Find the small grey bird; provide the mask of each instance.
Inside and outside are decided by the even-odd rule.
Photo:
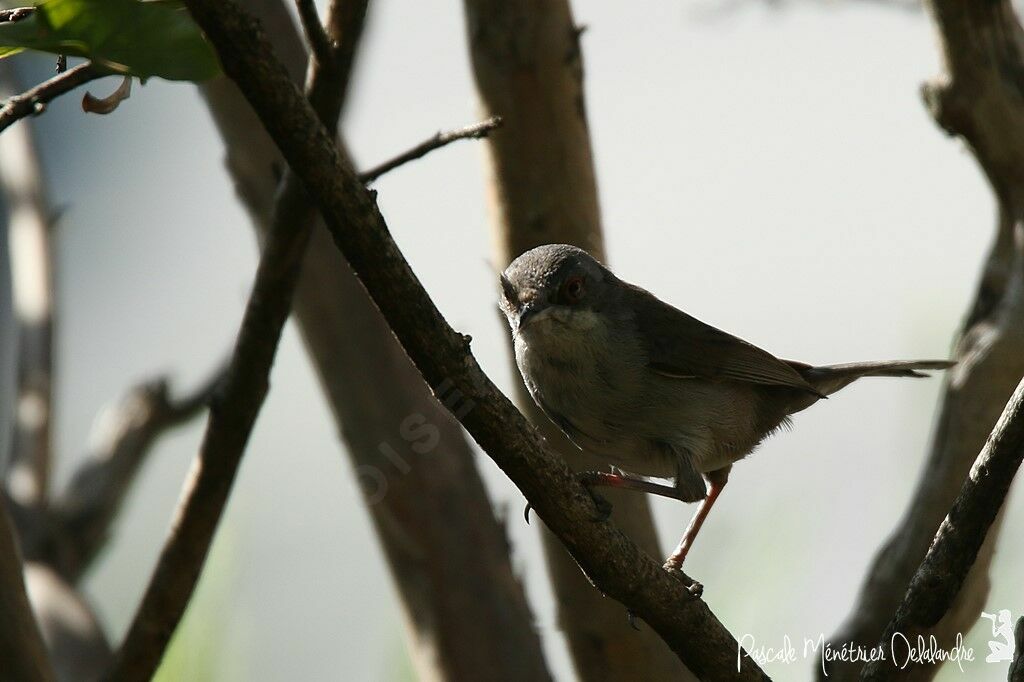
[[[700,504],[677,548],[666,562],[666,568],[679,571],[696,535],[726,483],[732,466],[788,421],[791,416],[864,376],[922,377],[918,370],[941,370],[955,364],[946,360],[874,362],[821,366],[783,360],[747,342],[704,323],[619,278],[582,249],[558,244],[537,247],[516,258],[500,276],[502,293],[500,305],[512,329],[517,363],[529,392],[540,408],[576,445],[615,464],[619,472],[582,472],[584,484],[625,488]],[[649,478],[675,478],[672,486]]]

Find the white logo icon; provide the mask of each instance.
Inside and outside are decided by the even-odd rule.
[[[1010,611],[1006,609],[1001,609],[998,615],[982,612],[981,617],[989,619],[992,623],[992,635],[994,639],[988,642],[990,653],[985,659],[987,663],[1008,662],[1012,660],[1014,651],[1014,643]]]

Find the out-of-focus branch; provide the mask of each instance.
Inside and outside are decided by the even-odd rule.
[[[10,259],[13,309],[17,331],[16,380],[12,442],[5,477],[6,488],[11,498],[24,507],[42,507],[46,503],[51,465],[51,434],[53,363],[54,289],[53,257],[50,235],[53,218],[44,191],[41,171],[29,127],[21,126],[0,137],[0,183],[7,212],[7,231]],[[0,68],[3,80],[0,91],[4,96],[16,91],[11,66],[5,63]]]
[[[11,248],[14,311],[18,328],[18,380],[14,435],[8,472],[0,505],[8,507],[26,554],[41,546],[54,547],[52,533],[58,527],[51,519],[51,502],[45,497],[52,458],[50,428],[52,405],[52,352],[54,312],[53,251],[50,244],[53,210],[46,200],[42,172],[30,124],[24,123],[0,137],[0,165]],[[85,598],[51,568],[25,557],[23,574],[31,607],[56,677],[60,680],[93,680],[110,659],[109,645]],[[3,88],[17,91],[10,65],[5,61],[0,67]],[[1,654],[3,676],[23,680],[22,675],[6,666],[6,655]]]
[[[314,0],[296,0],[298,15],[310,48],[312,58],[324,63],[330,63],[334,59],[331,39],[319,17]]]
[[[269,374],[284,324],[288,316],[312,225],[293,223],[285,218],[289,206],[304,201],[302,187],[288,170],[282,183],[281,194],[267,237],[226,376],[212,404],[204,438],[188,478],[176,516],[145,593],[106,679],[116,680],[147,680],[153,675],[193,593],[226,503],[251,431],[269,388]],[[323,116],[338,116],[341,99],[329,77],[331,66],[312,62],[307,95]]]
[[[316,224],[293,304],[296,320],[361,486],[368,509],[407,615],[411,657],[419,679],[476,680],[484,669],[490,679],[514,681],[550,679],[522,587],[513,572],[503,528],[495,518],[470,447],[459,424],[433,396],[324,228],[314,205],[308,201],[293,207],[292,222]],[[226,77],[203,84],[202,89],[227,146],[228,168],[260,234],[266,232],[272,208],[266,200],[278,183],[273,169],[285,162],[244,97]],[[305,60],[300,39],[281,0],[247,0],[246,6],[258,16],[292,77]],[[342,2],[342,47],[353,53],[366,1]],[[437,387],[437,398],[458,411],[472,407],[449,383]]]
[[[78,682],[94,680],[100,676],[112,658],[112,651],[92,608],[84,596],[48,565],[26,560],[24,574],[27,591],[57,678],[60,682]]]
[[[500,268],[525,251],[545,243],[578,244],[603,260],[601,217],[584,99],[583,62],[579,40],[580,29],[574,24],[568,0],[541,3],[534,0],[465,0],[468,40],[477,89],[487,114],[501,115],[507,124],[487,143],[494,263]],[[577,672],[582,680],[682,679],[686,672],[672,653],[650,630],[632,631],[620,606],[596,593],[560,543],[544,531],[544,547],[556,598],[558,622],[567,637]],[[630,492],[608,491],[616,523],[647,553],[661,557],[648,499]],[[517,403],[575,469],[602,469],[608,464],[579,450],[539,411],[521,383],[517,381]]]
[[[107,76],[109,72],[101,69],[90,62],[86,62],[67,70],[20,94],[7,98],[0,107],[0,133],[15,122],[25,117],[42,113],[50,101],[86,83]]]
[[[0,615],[0,659],[3,663],[4,678],[29,682],[54,680],[54,674],[47,659],[45,646],[33,615],[26,593],[22,567],[22,559],[13,527],[5,505],[0,502]]]
[[[982,273],[979,287],[955,350],[958,366],[950,371],[930,453],[904,517],[874,559],[848,620],[831,640],[838,645],[850,642],[866,646],[874,645],[889,622],[979,452],[1024,369],[1024,197],[1024,62],[1020,51],[1024,34],[1010,2],[963,3],[956,0],[935,0],[926,4],[939,29],[946,73],[924,88],[925,99],[938,123],[950,134],[964,138],[990,181],[1000,208],[995,240]],[[957,599],[957,605],[932,631],[945,648],[958,632],[965,632],[976,623],[988,592],[988,570],[998,529],[998,521],[981,551]],[[830,669],[830,679],[856,679],[860,665]],[[924,680],[937,673],[937,665],[916,672]]]
[[[135,386],[121,402],[101,415],[98,424],[97,442],[90,455],[77,471],[67,489],[51,506],[49,527],[56,536],[46,543],[44,560],[72,584],[78,580],[107,541],[111,527],[142,463],[157,439],[169,430],[194,418],[209,405],[224,378],[224,370],[219,370],[192,394],[176,399],[170,398],[166,379],[159,379]]]
[[[702,601],[691,598],[686,586],[608,522],[594,522],[598,512],[590,495],[561,458],[549,450],[537,432],[488,379],[469,352],[469,339],[449,327],[394,243],[372,197],[339,152],[333,140],[274,55],[258,24],[231,0],[185,0],[188,8],[218,53],[226,74],[236,82],[319,208],[334,239],[423,376],[435,388],[448,385],[472,405],[469,410],[457,410],[464,425],[483,448],[523,491],[537,512],[564,543],[600,591],[624,603],[656,630],[697,675],[711,679],[766,679],[752,658],[739,656],[737,643]]]
[[[485,121],[458,129],[437,133],[429,139],[389,160],[369,169],[359,173],[359,179],[365,183],[371,183],[382,175],[411,161],[421,158],[430,152],[462,139],[480,139],[487,136],[502,125],[502,120],[500,116],[492,116]]]
[[[897,632],[912,642],[916,642],[919,635],[926,636],[952,608],[991,526],[1004,503],[1011,484],[1024,458],[1024,380],[1022,380],[1004,410],[984,447],[978,456],[951,509],[940,527],[924,560],[913,577],[901,604],[881,639],[881,648],[887,648]],[[862,673],[861,679],[874,680],[908,679],[922,666],[935,667],[933,663],[911,661],[910,665],[902,666],[903,658],[897,653],[890,659],[869,664]]]

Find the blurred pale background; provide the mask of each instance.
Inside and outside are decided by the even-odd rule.
[[[926,15],[864,2],[731,4],[646,1],[573,3],[584,37],[587,97],[611,264],[622,275],[692,313],[786,357],[818,362],[946,356],[993,230],[993,201],[969,153],[937,130],[918,99],[918,86],[940,68]],[[222,145],[194,88],[153,80],[108,118],[82,115],[75,96],[62,99],[37,121],[55,203],[66,207],[59,234],[59,361],[57,433],[62,484],[83,452],[97,411],[137,380],[167,371],[181,390],[195,385],[222,358],[235,334],[255,265],[254,237],[222,166]],[[350,471],[293,327],[288,327],[273,374],[273,383],[198,593],[164,672],[168,679],[269,680],[410,680],[398,603]],[[901,513],[925,452],[939,381],[868,380],[797,417],[794,432],[779,434],[737,468],[691,559],[691,572],[706,584],[705,598],[731,631],[769,645],[831,633],[846,614],[871,556]],[[382,208],[400,245],[452,325],[471,336],[480,362],[504,389],[512,386],[504,333],[494,308],[494,265],[489,262],[479,145],[464,142],[390,174],[378,183]],[[348,142],[362,165],[381,160],[437,131],[478,118],[458,3],[387,0],[374,4],[346,126]],[[150,571],[203,424],[198,421],[160,443],[134,489],[112,543],[85,583],[114,641],[121,637]],[[556,628],[536,531],[520,522],[521,496],[484,455],[478,458],[496,505],[508,509],[515,567],[522,573],[558,679],[572,679],[570,662]],[[1019,573],[1024,551],[1010,539],[1020,535],[1024,504],[1016,497],[994,563],[994,586],[986,611],[1024,612]],[[984,664],[989,623],[983,620],[968,640],[980,661],[967,669],[968,679],[1003,680],[1005,666]],[[676,502],[654,502],[664,545],[676,542],[692,509]],[[777,679],[808,679],[813,660],[766,668]],[[39,59],[24,73],[42,79],[52,63]],[[10,382],[10,326],[4,321],[3,353]],[[942,679],[962,678],[953,667]]]

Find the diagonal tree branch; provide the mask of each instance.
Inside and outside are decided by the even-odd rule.
[[[421,158],[431,152],[459,140],[468,139],[480,139],[487,136],[502,125],[502,120],[500,116],[492,116],[485,121],[461,128],[449,131],[440,131],[430,138],[410,149],[370,169],[361,172],[357,175],[362,182],[369,184],[384,174],[411,161]]]
[[[764,674],[748,656],[738,656],[738,645],[702,601],[690,599],[686,587],[609,523],[594,523],[597,511],[591,498],[561,458],[549,452],[537,433],[483,373],[468,350],[469,339],[455,332],[443,319],[392,240],[373,199],[340,154],[331,137],[275,57],[258,24],[229,0],[189,0],[185,3],[218,52],[226,74],[237,83],[320,209],[333,237],[428,383],[437,388],[446,382],[474,404],[460,419],[474,438],[519,487],[599,589],[630,607],[664,638],[695,674],[708,678],[765,679]]]
[[[49,102],[58,97],[71,91],[84,84],[110,74],[110,72],[94,65],[89,61],[67,70],[20,94],[7,98],[0,107],[0,133],[22,118],[42,113]]]
[[[550,678],[524,592],[512,569],[507,538],[493,511],[471,449],[459,424],[429,390],[332,241],[311,201],[302,203],[290,217],[294,223],[317,222],[293,304],[295,318],[361,486],[366,505],[405,610],[413,665],[420,679],[476,680],[483,669],[495,680],[544,680]],[[272,208],[265,200],[278,182],[272,169],[285,161],[238,89],[226,77],[201,86],[227,147],[229,170],[259,232],[266,231]],[[277,52],[294,78],[296,63],[306,60],[299,38],[280,0],[247,0],[246,5],[266,27]],[[342,44],[352,52],[365,3],[358,0],[341,3]],[[438,396],[455,410],[469,405],[448,385]]]
[[[1012,481],[1024,458],[1024,380],[1022,380],[1004,410],[984,447],[978,456],[952,508],[940,527],[926,556],[913,578],[900,606],[881,639],[880,647],[888,648],[896,632],[915,643],[918,635],[927,635],[952,608],[991,526],[1003,505]],[[878,661],[865,667],[860,679],[871,680],[905,679],[915,675],[920,666],[935,664],[910,661],[910,665],[903,665],[903,659],[897,651],[889,660]]]
[[[305,201],[302,187],[289,170],[283,179],[280,194],[227,372],[218,395],[212,401],[206,432],[184,489],[182,500],[146,591],[107,678],[115,680],[145,680],[152,676],[191,597],[222,514],[254,423],[269,389],[269,374],[284,324],[288,316],[312,226],[287,220],[290,208]],[[312,62],[307,96],[320,113],[319,121],[336,121],[343,98],[328,76],[334,64]]]
[[[831,641],[871,646],[877,641],[896,609],[981,448],[1024,369],[1024,242],[1019,235],[1024,218],[1024,60],[1020,51],[1024,34],[1010,2],[963,3],[956,0],[936,0],[926,4],[939,29],[946,73],[924,88],[925,100],[937,122],[952,135],[960,136],[967,142],[994,190],[1000,211],[995,240],[981,275],[980,284],[954,352],[959,365],[949,373],[930,452],[904,517],[876,555],[851,614]],[[946,644],[976,623],[988,592],[988,572],[999,523],[986,542],[958,599],[958,605],[937,626],[934,634]],[[829,670],[830,679],[855,680],[860,664]],[[936,666],[919,674],[927,677],[939,671]]]

